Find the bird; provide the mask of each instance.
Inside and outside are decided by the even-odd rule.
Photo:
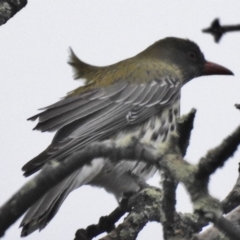
[[[83,79],[85,84],[70,92],[61,100],[44,108],[40,112],[27,120],[38,120],[35,130],[43,132],[56,132],[51,144],[42,152],[23,166],[24,175],[28,176],[40,170],[49,161],[54,159],[60,163],[66,159],[72,154],[93,142],[109,140],[121,140],[128,136],[137,138],[140,142],[154,146],[162,146],[168,141],[170,134],[177,132],[177,119],[180,115],[180,102],[181,88],[192,79],[202,76],[213,75],[233,75],[232,71],[220,65],[206,60],[198,45],[191,40],[174,37],[167,37],[156,42],[138,54],[134,56],[111,65],[100,67],[91,65],[80,60],[70,48],[69,64],[73,67],[75,79]],[[51,221],[70,192],[84,185],[89,185],[102,188],[114,195],[117,201],[121,200],[126,192],[138,192],[141,188],[141,182],[145,182],[158,171],[155,166],[139,161],[130,161],[124,160],[114,164],[108,159],[92,159],[91,164],[84,166],[73,173],[51,189],[28,210],[20,225],[22,228],[21,237],[27,236],[36,230],[42,230]]]

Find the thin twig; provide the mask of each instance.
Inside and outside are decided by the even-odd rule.
[[[238,109],[240,109],[240,104],[235,104],[235,107]]]
[[[80,229],[76,232],[74,240],[90,240],[95,237],[96,237],[102,233],[107,232],[109,232],[115,228],[115,224],[126,212],[123,208],[117,207],[114,211],[107,216],[101,217],[98,224],[94,224],[89,226],[85,229]]]
[[[212,23],[210,27],[202,30],[202,32],[207,33],[209,33],[213,35],[215,42],[217,42],[218,43],[224,34],[228,32],[239,31],[240,31],[240,24],[236,25],[229,25],[221,26],[219,20],[220,19],[215,19]]]

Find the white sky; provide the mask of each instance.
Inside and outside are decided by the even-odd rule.
[[[35,0],[28,3],[27,7],[19,13],[5,25],[0,27],[0,72],[1,80],[0,111],[1,115],[0,120],[1,131],[0,140],[0,204],[2,204],[28,180],[22,176],[21,169],[22,165],[43,150],[51,141],[53,134],[36,132],[31,130],[36,123],[26,122],[27,118],[37,113],[37,109],[55,102],[67,92],[79,86],[79,82],[73,81],[71,68],[66,64],[68,57],[68,47],[71,46],[79,57],[86,62],[96,65],[107,65],[132,56],[138,53],[157,40],[169,36],[188,38],[198,43],[205,55],[206,59],[223,65],[231,69],[235,73],[235,77],[227,76],[216,76],[200,78],[193,81],[185,86],[182,92],[181,112],[186,113],[193,107],[198,109],[195,125],[190,148],[186,158],[195,163],[210,148],[216,145],[239,125],[240,112],[233,107],[236,102],[240,103],[240,98],[239,94],[240,84],[239,78],[240,74],[239,58],[240,50],[240,33],[227,34],[217,46],[210,35],[202,34],[201,29],[209,26],[214,18],[220,17],[222,24],[229,24],[240,23],[239,13],[240,1],[234,0],[228,2],[221,0],[202,1],[180,0],[176,1],[150,0],[120,0],[116,1],[104,0],[39,1]],[[28,237],[29,240],[56,239],[60,240],[73,239],[75,231],[90,224],[97,223],[100,216],[110,213],[117,205],[115,199],[103,190],[87,187],[83,187],[71,194],[64,203],[56,216],[42,232],[36,232]],[[239,151],[226,165],[213,176],[210,185],[211,193],[219,199],[223,199],[235,183],[240,155]],[[139,236],[139,240],[149,239],[153,240],[162,239],[160,226],[156,224],[150,224]],[[188,197],[180,186],[178,192],[178,209],[183,212],[191,211],[191,206],[188,202]],[[5,240],[20,239],[19,221],[6,232]],[[151,182],[157,184],[159,178],[154,178]]]

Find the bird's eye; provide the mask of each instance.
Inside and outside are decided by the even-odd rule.
[[[193,60],[197,60],[197,54],[194,52],[192,51],[188,53],[189,58]]]

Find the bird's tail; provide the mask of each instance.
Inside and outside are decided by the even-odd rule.
[[[35,230],[39,229],[39,231],[46,227],[46,226],[56,214],[63,202],[71,191],[83,185],[88,183],[99,174],[104,164],[103,159],[94,159],[91,165],[85,166],[79,170],[76,171],[71,175],[54,187],[41,198],[32,206],[30,208],[24,217],[20,225],[22,228],[21,236],[23,237],[28,235],[35,231]]]

